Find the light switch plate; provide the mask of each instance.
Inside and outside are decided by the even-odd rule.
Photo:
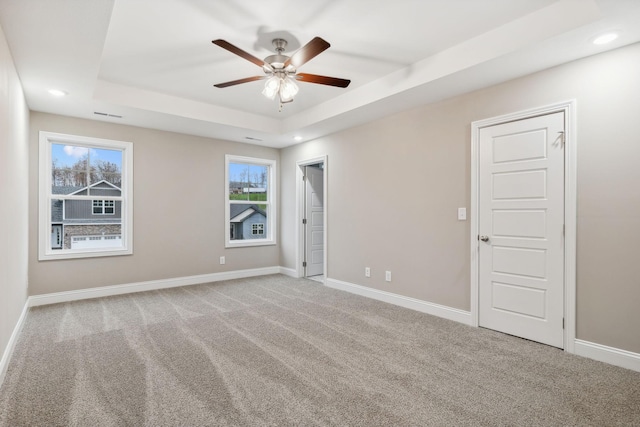
[[[458,220],[467,220],[466,209],[465,207],[462,207],[458,208]]]

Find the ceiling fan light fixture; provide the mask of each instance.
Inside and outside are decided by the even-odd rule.
[[[280,86],[280,91],[279,91],[281,103],[282,101],[284,103],[293,101],[294,97],[295,97],[299,90],[299,89],[293,78],[287,76],[282,79]]]
[[[279,92],[281,86],[281,82],[279,77],[274,75],[267,80],[263,89],[262,94],[266,97],[272,100],[275,99],[276,94]]]

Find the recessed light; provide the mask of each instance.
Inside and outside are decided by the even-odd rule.
[[[609,43],[618,38],[618,34],[614,32],[609,32],[611,33],[606,33],[601,35],[597,37],[593,40],[593,44],[598,45],[603,45]]]
[[[302,136],[298,136],[300,135],[296,136],[295,135],[294,140],[298,142],[302,141],[303,137],[302,139]]]
[[[68,93],[65,91],[57,89],[51,89],[47,92],[53,96],[60,97],[66,96]]]

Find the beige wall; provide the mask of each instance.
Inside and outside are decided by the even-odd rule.
[[[30,126],[30,212],[29,217],[30,235],[29,294],[34,295],[56,292],[245,269],[276,266],[280,263],[278,246],[224,249],[224,180],[225,154],[245,155],[279,160],[279,152],[275,149],[89,120],[32,112]],[[38,133],[46,131],[133,142],[134,149],[134,255],[124,256],[69,260],[38,261],[37,252]],[[219,265],[219,258],[223,254],[226,258],[226,265]]]
[[[324,154],[328,154],[328,277],[465,310],[470,310],[470,273],[469,222],[456,221],[457,207],[470,206],[470,125],[473,121],[572,99],[577,99],[578,153],[578,187],[577,338],[640,353],[640,309],[640,265],[637,248],[640,236],[640,43],[581,60],[479,91],[391,116],[375,122],[282,150],[281,156],[281,266],[295,269],[295,161]],[[384,282],[384,270],[392,270],[393,282]],[[364,278],[364,266],[372,267],[372,278]]]
[[[29,115],[24,96],[4,34],[0,27],[0,204],[0,357],[1,359],[27,299],[28,241],[28,131]]]

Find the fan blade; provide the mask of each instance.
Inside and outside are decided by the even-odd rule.
[[[262,60],[235,46],[222,39],[212,40],[212,43],[237,55],[261,67],[265,66],[272,67],[268,64],[267,64]]]
[[[213,85],[216,87],[221,88],[223,88],[240,84],[250,82],[267,79],[270,76],[253,76],[255,77],[250,77],[232,81],[227,82]]]
[[[320,84],[345,88],[350,84],[350,80],[319,75],[302,73],[295,74],[295,79],[305,82]]]
[[[296,52],[284,63],[284,68],[292,64],[295,68],[298,68],[322,52],[330,47],[330,44],[320,37],[316,37]]]

